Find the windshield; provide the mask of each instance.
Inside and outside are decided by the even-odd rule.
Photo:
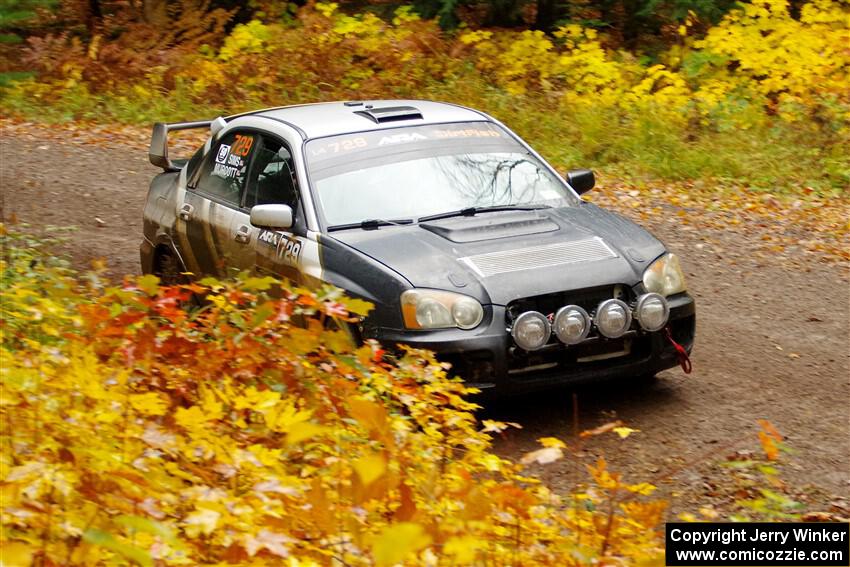
[[[521,145],[498,126],[484,122],[475,122],[411,127],[322,138],[307,142],[306,151],[309,175],[327,224],[332,226],[359,222],[369,219],[401,220],[412,219],[464,209],[508,205],[545,205],[555,207],[571,206],[576,200],[563,181],[553,174]]]

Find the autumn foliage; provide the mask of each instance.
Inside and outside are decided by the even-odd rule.
[[[138,121],[193,119],[268,106],[343,99],[436,98],[484,109],[509,123],[560,165],[619,163],[664,178],[737,178],[769,188],[777,184],[846,188],[850,182],[850,163],[844,150],[850,142],[850,11],[841,0],[809,0],[795,14],[788,0],[743,2],[712,27],[691,13],[669,37],[665,48],[650,54],[626,50],[612,35],[581,21],[563,23],[549,35],[540,31],[466,27],[450,33],[403,5],[388,19],[370,12],[347,14],[335,3],[314,3],[282,14],[257,11],[252,19],[222,32],[229,12],[204,9],[205,3],[186,0],[175,4],[173,18],[160,26],[122,20],[120,12],[105,19],[88,40],[67,32],[31,38],[19,55],[35,76],[10,83],[1,96],[13,111],[42,118],[47,108],[53,116]]]
[[[26,246],[27,238],[3,235],[2,372],[2,455],[0,459],[2,542],[5,564],[74,565],[191,565],[217,563],[317,565],[467,564],[577,565],[603,558],[608,565],[659,556],[663,502],[645,499],[655,488],[645,483],[627,484],[601,461],[589,469],[596,485],[590,490],[560,497],[523,471],[525,466],[494,455],[489,435],[509,425],[475,420],[467,389],[426,352],[409,352],[390,362],[375,343],[355,348],[342,330],[332,330],[367,307],[332,290],[273,289],[271,279],[247,277],[226,284],[210,280],[179,287],[161,287],[154,276],[132,278],[112,287],[95,271],[81,277]],[[549,437],[525,462],[550,462],[561,456],[565,443]]]
[[[201,19],[190,17],[204,7],[186,4],[174,20],[156,30],[139,24],[112,40],[97,34],[87,46],[67,34],[31,40],[25,59],[40,72],[42,90],[33,82],[20,85],[36,96],[55,97],[64,90],[82,87],[94,93],[155,96],[160,89],[179,90],[201,102],[243,107],[246,100],[271,103],[316,98],[408,96],[425,91],[434,83],[467,79],[471,62],[491,84],[513,94],[547,93],[566,106],[617,106],[629,111],[653,105],[655,111],[670,112],[685,120],[694,117],[709,121],[741,105],[796,121],[816,112],[821,119],[846,129],[850,104],[850,53],[846,42],[850,28],[846,4],[836,0],[813,0],[803,5],[798,19],[791,16],[788,0],[765,0],[742,4],[702,36],[690,37],[695,15],[679,27],[680,40],[647,66],[630,53],[612,49],[611,42],[594,28],[566,23],[549,36],[540,31],[477,30],[446,34],[433,21],[421,19],[410,7],[400,7],[388,22],[371,13],[344,15],[335,3],[320,3],[300,9],[296,19],[284,23],[258,18],[236,26],[219,42],[228,14],[220,9]],[[112,28],[124,25],[120,20],[108,22]]]

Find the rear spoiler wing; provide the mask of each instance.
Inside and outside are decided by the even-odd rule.
[[[181,167],[173,163],[168,156],[168,132],[179,130],[209,128],[213,136],[226,126],[226,121],[221,117],[212,120],[176,123],[166,123],[158,122],[154,124],[149,149],[149,159],[151,163],[167,172],[172,171],[179,171]]]

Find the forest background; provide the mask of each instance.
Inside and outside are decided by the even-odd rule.
[[[514,128],[560,167],[594,167],[622,179],[701,180],[714,192],[730,186],[780,193],[842,195],[850,184],[850,6],[842,0],[732,2],[728,0],[497,0],[419,0],[410,4],[382,0],[333,3],[291,3],[275,1],[155,0],[4,0],[0,5],[0,100],[10,115],[42,121],[90,120],[147,125],[154,121],[201,119],[269,106],[329,100],[384,98],[431,98],[484,109]]]

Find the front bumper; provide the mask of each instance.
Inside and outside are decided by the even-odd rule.
[[[678,365],[678,357],[675,349],[661,332],[650,333],[635,331],[620,339],[597,338],[582,344],[570,347],[558,344],[534,353],[526,360],[519,355],[506,328],[504,306],[491,306],[485,324],[474,330],[404,331],[381,329],[375,331],[374,337],[386,345],[402,344],[434,351],[440,360],[452,363],[452,373],[460,376],[472,385],[485,389],[495,388],[498,394],[527,392],[557,386],[631,376],[650,375]],[[694,300],[686,292],[668,298],[670,309],[669,327],[674,340],[690,352],[694,344],[696,316]],[[629,351],[619,356],[614,356],[620,349]]]

